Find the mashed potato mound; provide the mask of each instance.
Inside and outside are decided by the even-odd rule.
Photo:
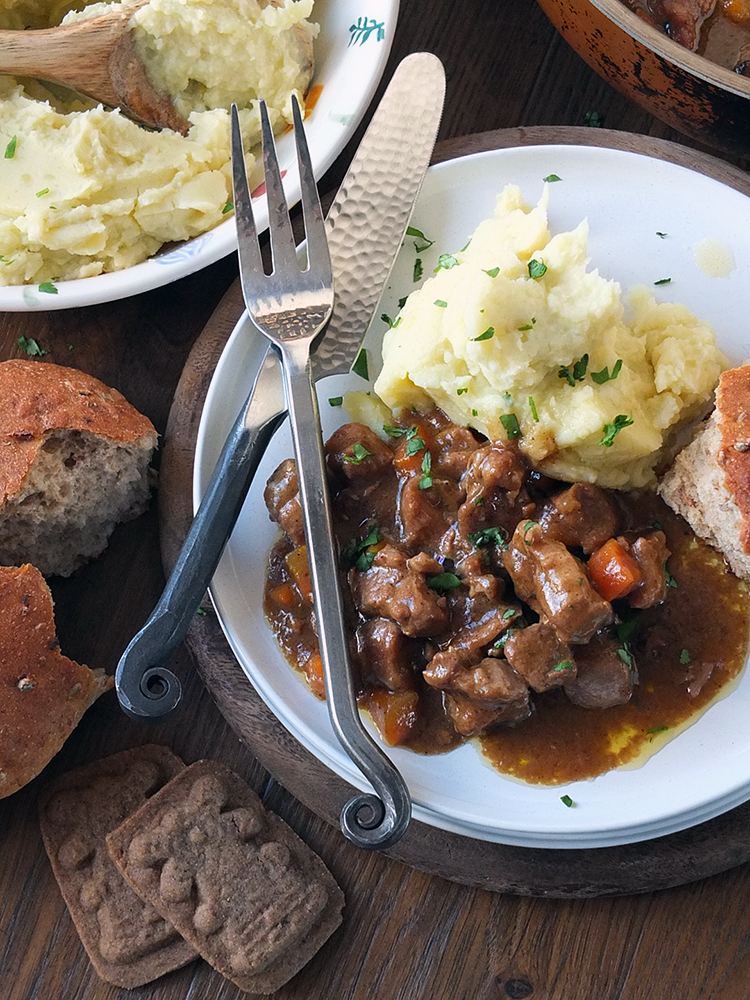
[[[302,97],[309,81],[312,40],[318,28],[305,20],[312,12],[313,0],[282,0],[270,7],[255,0],[154,0],[134,14],[132,28],[155,83],[172,94],[176,106],[192,125],[186,138],[170,130],[148,131],[116,112],[88,105],[56,87],[54,93],[38,84],[0,76],[0,239],[0,286],[86,277],[131,266],[151,256],[165,243],[190,239],[216,226],[232,208],[228,105],[238,103],[245,147],[250,150],[261,143],[257,96],[263,94],[276,132],[291,124],[291,94]],[[0,0],[0,28],[49,27],[59,22],[69,5],[53,4],[46,0]],[[68,15],[67,21],[99,15],[113,5],[95,4]]]
[[[437,405],[455,422],[475,428],[492,439],[515,438],[533,466],[553,477],[569,481],[588,481],[615,488],[646,487],[655,482],[654,469],[681,426],[703,412],[726,361],[716,346],[714,330],[680,305],[657,303],[647,288],[636,288],[629,295],[634,319],[626,324],[620,286],[587,269],[588,224],[584,221],[575,230],[551,237],[547,219],[547,188],[535,209],[524,203],[519,187],[507,186],[498,199],[494,217],[481,223],[464,250],[441,257],[442,266],[409,298],[383,342],[383,368],[373,388],[391,410]]]

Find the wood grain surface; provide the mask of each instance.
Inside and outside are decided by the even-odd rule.
[[[187,761],[209,756],[234,767],[328,864],[348,897],[343,926],[306,968],[276,995],[285,1000],[496,1000],[530,997],[548,1000],[672,1000],[745,1000],[750,992],[750,868],[747,864],[687,885],[628,896],[572,899],[519,896],[459,884],[379,855],[361,853],[275,781],[234,734],[204,688],[184,649],[170,663],[183,680],[185,696],[180,714],[154,729],[124,717],[111,694],[95,705],[41,777],[0,804],[0,999],[14,1000],[240,1000],[245,995],[199,961],[140,990],[124,991],[98,980],[77,937],[43,852],[36,814],[37,791],[48,779],[74,766],[146,741],[168,744]],[[405,53],[429,49],[447,65],[448,98],[440,137],[447,145],[468,134],[541,125],[582,126],[586,112],[598,110],[607,128],[680,142],[686,148],[696,148],[606,86],[558,37],[537,6],[527,0],[402,0],[399,27],[386,78]],[[237,275],[235,261],[230,257],[181,282],[118,303],[63,312],[0,315],[0,358],[19,356],[18,336],[34,337],[48,353],[46,360],[80,367],[121,390],[164,434],[176,386],[192,347]],[[163,587],[156,504],[145,516],[118,529],[104,555],[69,580],[52,580],[61,645],[67,655],[112,672],[125,646],[151,610]],[[323,192],[334,192],[354,149],[358,135],[321,182]],[[715,849],[730,852],[732,848],[722,839]]]

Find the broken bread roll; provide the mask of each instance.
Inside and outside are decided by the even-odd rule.
[[[689,445],[680,452],[658,486],[658,492],[672,509],[684,517],[696,534],[722,553],[735,575],[750,581],[750,364],[722,373],[716,393],[716,406],[710,417],[702,424]]]
[[[116,524],[133,518],[145,511],[150,495],[148,467],[158,436],[151,422],[136,410],[120,393],[83,372],[49,363],[16,359],[0,363],[0,564],[15,565],[30,562],[44,574],[66,576],[103,551]]]
[[[14,793],[38,774],[57,753],[92,703],[114,684],[102,669],[92,670],[62,655],[55,631],[52,597],[41,573],[30,564],[19,567],[0,567],[0,799]]]

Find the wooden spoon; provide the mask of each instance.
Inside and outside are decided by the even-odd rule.
[[[119,108],[124,115],[150,127],[171,129],[185,135],[190,125],[176,110],[169,96],[155,90],[133,45],[132,32],[127,30],[128,23],[137,9],[149,0],[136,0],[121,9],[96,17],[49,29],[0,31],[0,75],[25,76],[57,83],[113,108]]]

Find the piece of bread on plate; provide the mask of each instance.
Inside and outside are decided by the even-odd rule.
[[[102,552],[116,523],[136,517],[146,509],[150,493],[148,467],[158,436],[151,422],[136,410],[120,393],[84,372],[44,362],[16,359],[0,363],[0,565],[19,565],[29,561],[45,575],[67,575]]]
[[[680,452],[659,484],[658,491],[668,505],[685,518],[697,535],[722,552],[733,572],[740,578],[750,581],[750,364],[724,372],[720,377],[714,412],[700,427],[690,444]]]
[[[88,708],[102,693],[112,687],[114,681],[100,669],[92,670],[62,655],[56,635],[51,594],[41,573],[30,564],[19,567],[0,567],[0,799],[14,793],[38,774],[61,748]]]

